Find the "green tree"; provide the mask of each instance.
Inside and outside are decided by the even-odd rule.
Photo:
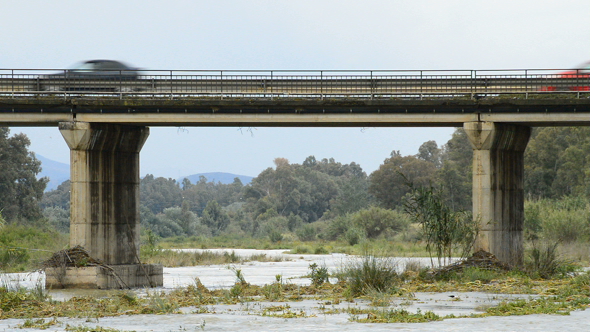
[[[408,181],[420,185],[427,185],[433,182],[436,170],[435,165],[431,162],[420,159],[414,156],[403,156],[397,151],[393,151],[390,158],[387,158],[379,168],[370,175],[370,182],[368,190],[384,208],[393,209],[402,205],[402,197],[407,194],[409,190],[407,185]]]
[[[30,142],[26,135],[19,134],[9,137],[10,129],[3,127],[0,130],[0,210],[5,218],[10,221],[19,220],[35,220],[42,216],[39,204],[43,195],[48,179],[46,178],[37,179],[37,175],[41,170],[41,162],[37,160],[34,153],[28,150]]]
[[[208,202],[203,212],[203,215],[201,219],[203,224],[209,227],[213,234],[214,235],[218,235],[222,231],[226,229],[230,222],[230,219],[228,215],[216,201],[212,200],[213,201]]]
[[[44,209],[50,207],[59,207],[65,210],[69,211],[70,207],[70,198],[71,184],[70,180],[66,180],[59,185],[56,189],[45,192],[40,203],[41,208]]]
[[[184,200],[181,207],[181,213],[178,219],[178,223],[183,229],[185,234],[190,236],[191,235],[195,235],[197,231],[198,219],[194,213],[188,209],[189,204]]]
[[[528,196],[534,198],[557,198],[569,195],[577,195],[590,192],[590,173],[588,169],[590,165],[590,127],[548,127],[534,129],[525,154],[525,191]]]
[[[463,129],[457,128],[448,142],[440,149],[435,141],[427,141],[421,145],[416,156],[403,156],[397,151],[392,152],[390,158],[385,159],[384,163],[369,177],[368,193],[372,195],[382,207],[393,209],[402,205],[402,197],[410,191],[406,182],[411,182],[418,186],[424,186],[435,184],[444,190],[445,203],[456,209],[471,210],[471,198],[472,184],[471,167],[473,154],[471,145]]]
[[[183,201],[188,202],[190,210],[200,215],[202,214],[204,209],[209,201],[214,200],[218,202],[222,206],[227,206],[233,203],[242,201],[242,191],[244,187],[240,179],[236,177],[231,184],[223,184],[219,182],[216,183],[207,181],[206,177],[200,176],[199,180],[196,184],[192,184],[186,177],[183,181],[183,192],[182,190]]]
[[[165,208],[163,212],[155,215],[157,228],[159,233],[163,234],[163,237],[180,236],[188,235],[184,231],[183,227],[181,226],[182,210],[180,207],[168,207],[170,208]]]
[[[473,150],[466,133],[463,128],[456,128],[449,141],[444,145],[442,149],[442,153],[441,157],[442,161],[452,160],[456,163],[458,167],[465,169],[470,169],[472,165],[473,154]]]
[[[59,206],[52,206],[44,209],[43,212],[43,216],[48,219],[49,224],[53,226],[57,231],[64,233],[69,233],[70,227],[70,211],[63,208]]]
[[[439,149],[437,144],[433,139],[422,144],[419,148],[418,153],[416,157],[422,160],[430,162],[436,166],[434,167],[441,168],[441,149]]]
[[[164,237],[168,232],[164,230],[160,229],[159,221],[155,214],[147,207],[144,205],[140,205],[140,222],[143,229],[148,229],[155,233],[157,236]]]
[[[148,174],[140,181],[140,203],[150,209],[155,214],[162,213],[166,208],[175,207],[179,207],[182,203],[182,191],[175,179],[168,178],[168,179],[161,177],[156,178],[152,175]]]
[[[473,150],[469,141],[463,128],[457,128],[448,142],[443,147],[440,154],[442,165],[438,171],[436,183],[444,190],[445,203],[454,209],[471,211],[472,207],[472,168]]]
[[[375,238],[382,234],[384,231],[389,230],[396,233],[404,229],[409,225],[409,221],[405,215],[396,211],[381,208],[373,206],[367,209],[360,210],[351,216],[351,220],[353,225],[364,231],[368,238]]]
[[[70,223],[70,192],[71,186],[70,179],[62,183],[55,189],[44,193],[40,203],[43,215],[52,226],[57,230],[63,233],[69,233]]]
[[[355,212],[368,207],[372,202],[372,197],[368,191],[369,184],[368,178],[365,174],[364,177],[342,177],[337,180],[338,190],[338,195],[330,201],[331,211],[338,215],[342,215]]]
[[[313,222],[319,219],[324,213],[330,209],[330,203],[338,194],[337,177],[321,171],[321,167],[314,157],[309,157],[303,165],[295,164],[289,164],[285,158],[277,158],[275,162],[276,168],[269,168],[260,173],[244,191],[244,197],[247,202],[249,211],[253,213],[253,218],[256,219],[258,215],[263,214],[268,210],[272,209],[282,216],[286,217],[292,214],[298,216],[305,222]],[[327,168],[338,174],[346,174],[335,169],[347,166],[334,162],[326,161]]]

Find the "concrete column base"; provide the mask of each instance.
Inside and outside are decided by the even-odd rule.
[[[114,265],[107,268],[99,266],[79,267],[48,268],[45,270],[46,276],[45,288],[50,289],[75,288],[78,289],[118,289],[142,287],[159,287],[163,286],[163,266],[159,264],[125,264],[121,265]]]

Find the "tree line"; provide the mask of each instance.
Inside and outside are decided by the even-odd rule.
[[[453,183],[454,199],[461,206],[469,206],[470,193],[461,193],[457,188],[470,187],[460,182],[470,180],[460,169],[470,161],[458,161],[457,156],[469,154],[456,151],[463,148],[470,152],[469,142],[460,142],[464,137],[459,130],[452,140],[440,149],[434,141],[424,143],[416,156],[403,156],[395,150],[378,170],[368,176],[358,163],[343,164],[331,158],[318,159],[314,156],[310,156],[300,163],[292,163],[284,158],[275,158],[273,167],[266,168],[246,186],[237,178],[230,184],[210,182],[203,176],[194,184],[186,178],[180,183],[173,179],[147,175],[140,181],[140,218],[144,227],[161,237],[186,236],[214,236],[228,234],[235,236],[268,237],[278,241],[287,233],[299,239],[312,240],[319,236],[332,240],[347,233],[349,238],[376,237],[387,231],[399,231],[408,219],[399,211],[392,211],[401,208],[403,196],[408,192],[407,181],[412,181],[418,184],[437,183],[442,179],[450,181],[448,177],[442,178],[441,172],[455,172],[459,184]],[[56,189],[45,194],[42,204],[45,216],[60,230],[66,231],[68,226],[69,192],[69,183],[65,182]]]

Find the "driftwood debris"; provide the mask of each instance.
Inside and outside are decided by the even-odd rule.
[[[433,272],[434,275],[439,275],[448,273],[453,272],[462,272],[465,268],[474,267],[491,270],[499,270],[506,271],[510,270],[510,266],[507,264],[502,262],[494,255],[484,250],[480,250],[475,252],[472,256],[453,264],[442,267],[438,269]]]
[[[105,267],[107,265],[97,259],[92,258],[89,254],[83,247],[79,246],[75,246],[75,247],[68,249],[61,250],[53,254],[52,257],[42,263],[42,269],[50,268],[71,267],[100,266]]]
[[[47,269],[54,269],[54,272],[59,283],[64,287],[66,283],[66,272],[67,268],[78,268],[94,266],[101,268],[106,271],[107,274],[112,276],[119,285],[119,288],[129,288],[112,267],[97,259],[91,257],[88,252],[83,247],[78,245],[72,248],[61,250],[53,254],[51,258],[41,263],[41,270],[45,271]]]

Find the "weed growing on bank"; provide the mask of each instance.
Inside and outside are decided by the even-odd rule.
[[[398,274],[398,266],[394,259],[390,257],[382,257],[369,254],[357,259],[352,259],[343,266],[337,273],[337,278],[345,284],[347,288],[346,297],[353,298],[368,294],[369,292],[390,293],[397,292],[401,280]]]
[[[60,322],[55,318],[49,320],[45,320],[45,319],[40,318],[38,319],[29,319],[25,320],[25,322],[17,326],[22,329],[25,328],[32,328],[45,330],[52,326],[54,326],[60,324]]]
[[[350,320],[361,323],[420,323],[434,321],[440,321],[444,318],[455,318],[455,316],[450,316],[442,317],[430,311],[422,312],[419,309],[415,314],[404,309],[365,309],[363,310],[348,310],[351,315]]]

